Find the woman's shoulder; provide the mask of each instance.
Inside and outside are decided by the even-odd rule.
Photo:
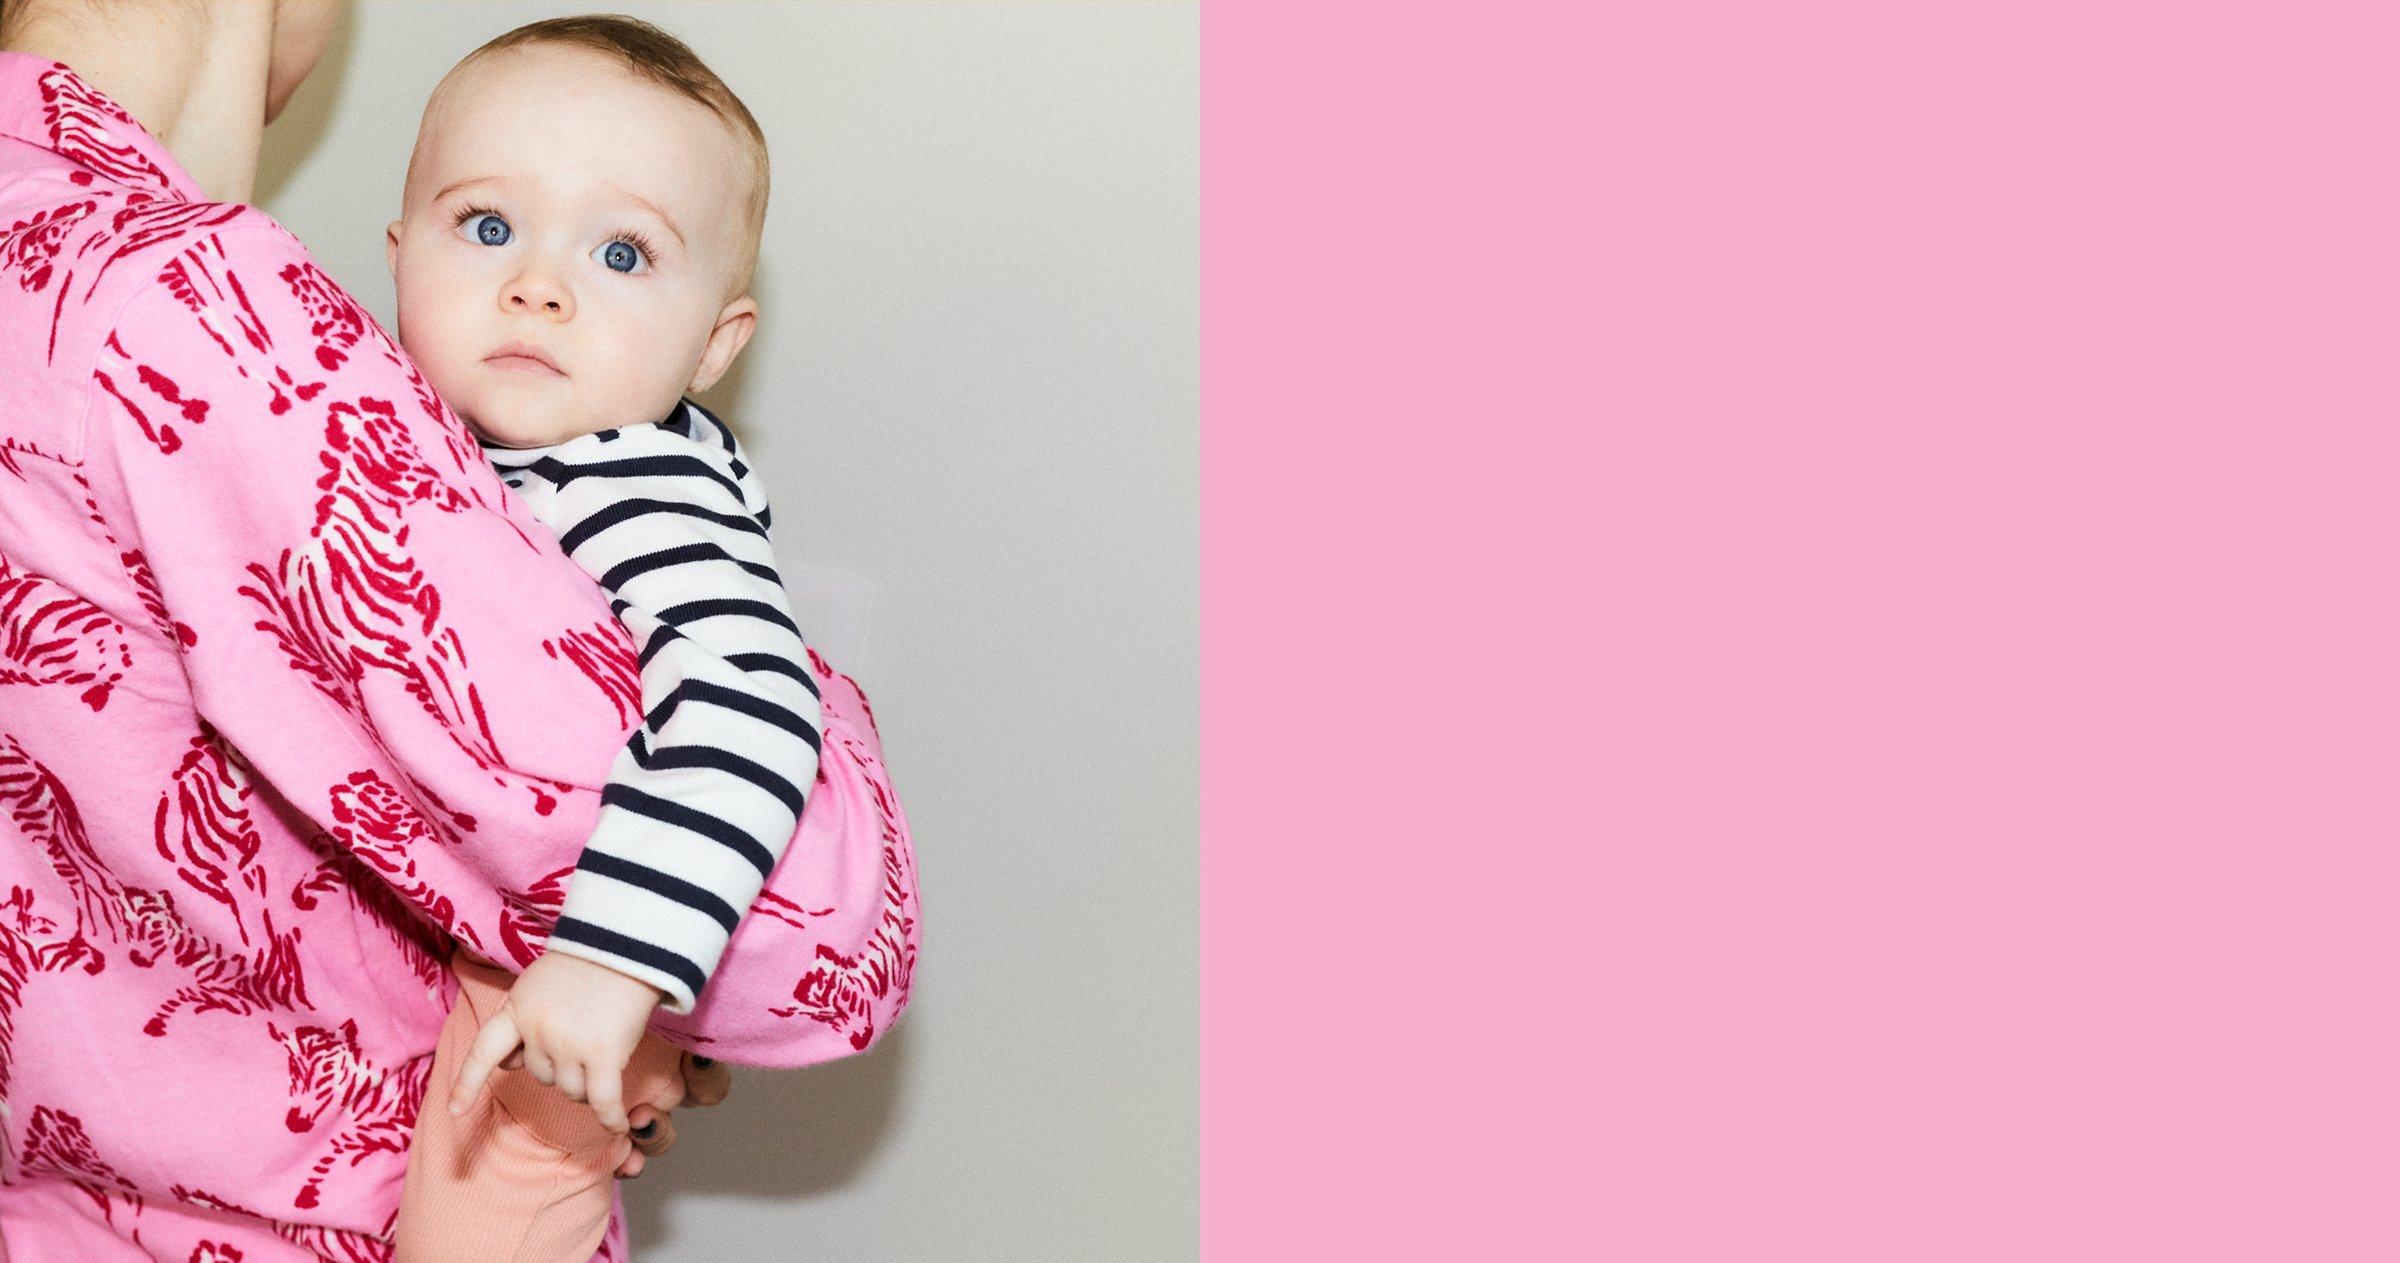
[[[73,247],[87,277],[88,304],[107,309],[110,295],[129,300],[154,287],[176,292],[189,290],[195,270],[281,273],[285,268],[315,265],[304,246],[269,213],[247,204],[156,200],[127,205],[110,214],[89,216]]]
[[[78,288],[78,332],[95,347],[130,331],[149,341],[183,336],[246,359],[248,353],[275,354],[276,334],[290,330],[314,340],[330,338],[348,347],[368,335],[372,320],[354,298],[319,267],[304,245],[271,215],[247,204],[159,201],[124,207],[72,245],[85,280]]]
[[[205,382],[187,377],[184,367],[276,382],[273,366],[289,356],[292,373],[331,371],[319,347],[343,351],[372,336],[372,319],[313,262],[307,250],[273,217],[253,206],[131,194],[105,197],[95,184],[75,200],[31,209],[38,220],[0,243],[0,372],[9,402],[40,400],[55,419],[42,425],[44,450],[80,452],[83,407],[109,391],[129,399],[158,429],[161,409],[190,417],[199,404],[188,391],[205,391]]]

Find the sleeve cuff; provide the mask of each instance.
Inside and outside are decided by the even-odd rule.
[[[654,986],[664,993],[660,1008],[677,1015],[688,1015],[696,1004],[698,992],[705,984],[705,976],[694,977],[689,963],[639,941],[578,919],[562,917],[551,935],[546,950],[580,958],[604,966]]]

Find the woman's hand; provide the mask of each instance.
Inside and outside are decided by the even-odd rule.
[[[623,1071],[664,993],[650,984],[578,957],[547,953],[524,970],[497,1011],[479,1031],[462,1066],[448,1106],[455,1117],[464,1114],[495,1069],[520,1060],[534,1080],[554,1087],[574,1101],[589,1103],[608,1130],[625,1135],[632,1127],[622,1094]]]

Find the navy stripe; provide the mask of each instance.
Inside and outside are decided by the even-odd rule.
[[[646,725],[654,732],[671,717],[685,700],[714,705],[757,718],[801,739],[822,755],[821,736],[817,730],[795,713],[771,701],[704,681],[685,679],[646,717]]]
[[[581,478],[654,477],[702,477],[726,489],[737,504],[743,501],[741,486],[699,457],[668,454],[630,457],[572,465],[562,462],[553,456],[547,456],[525,467],[561,488]]]
[[[661,621],[677,626],[710,618],[737,615],[749,616],[773,623],[799,636],[800,632],[793,620],[781,610],[766,602],[742,598],[710,598],[681,603],[658,611],[657,616]]]
[[[637,667],[646,669],[654,657],[671,641],[685,639],[672,627],[661,625],[656,630],[648,642],[637,655]]]
[[[797,817],[804,811],[805,799],[801,791],[786,778],[755,761],[709,746],[670,746],[664,750],[652,751],[637,730],[633,750],[637,764],[647,770],[672,769],[698,769],[718,771],[746,782],[774,796]]]
[[[683,982],[695,998],[708,979],[695,964],[680,955],[575,918],[561,918],[556,923],[552,937],[589,946],[649,967]]]
[[[739,915],[726,901],[702,887],[640,864],[587,848],[578,862],[577,868],[644,889],[663,898],[707,915],[730,935],[738,925]]]
[[[626,785],[612,783],[604,786],[602,802],[604,806],[614,805],[641,816],[680,827],[716,842],[737,853],[754,866],[763,878],[770,874],[776,858],[748,835],[712,815],[647,793]]]
[[[735,558],[718,545],[703,541],[637,556],[613,567],[599,578],[600,585],[614,592],[630,579],[649,572],[695,561],[714,560],[728,562],[768,582],[780,585],[780,576],[772,567]]]
[[[637,498],[617,501],[590,515],[561,537],[561,546],[570,554],[595,535],[618,524],[654,513],[667,513],[696,518],[764,537],[767,531],[755,518],[746,514],[733,515],[721,514],[678,502]]]
[[[729,655],[724,660],[729,664],[746,671],[761,671],[789,676],[799,682],[821,700],[821,691],[817,683],[807,671],[787,659],[773,653],[746,653]]]
[[[766,672],[786,676],[798,682],[817,698],[822,699],[821,687],[806,669],[777,653],[758,652],[726,655],[723,660],[728,664],[746,672]],[[637,654],[637,668],[646,669],[651,662],[670,642],[687,638],[670,624],[661,623]]]

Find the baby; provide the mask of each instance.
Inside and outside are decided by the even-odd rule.
[[[654,1007],[688,1013],[791,835],[815,776],[823,722],[803,643],[773,564],[767,504],[740,447],[719,419],[682,397],[717,382],[753,334],[758,306],[748,295],[769,188],[764,136],[737,97],[680,42],[646,24],[620,17],[576,17],[531,24],[493,40],[450,71],[429,100],[406,177],[402,217],[387,230],[401,341],[431,385],[476,432],[505,480],[602,586],[639,649],[645,721],[618,756],[546,952],[517,978],[461,950],[459,1001],[445,1028],[413,1142],[399,1231],[401,1259],[491,1258],[489,1240],[526,1242],[509,1259],[589,1259],[609,1219],[612,1171],[628,1150],[628,1106],[674,1078],[676,1052],[645,1031]],[[496,1071],[518,1057],[538,1088]]]

